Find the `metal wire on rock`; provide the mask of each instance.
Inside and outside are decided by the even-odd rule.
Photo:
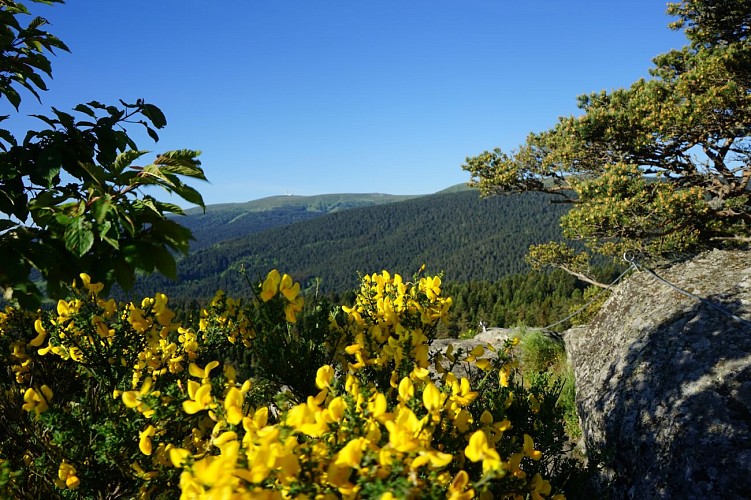
[[[638,270],[645,272],[657,280],[682,294],[698,301],[716,310],[729,317],[735,321],[745,325],[751,328],[751,322],[748,321],[738,316],[727,309],[709,300],[699,296],[681,288],[675,284],[658,275],[655,271],[636,261],[635,257],[624,254],[624,260],[629,263]]]
[[[632,270],[642,271],[648,274],[657,280],[684,295],[703,303],[729,317],[733,320],[751,328],[751,322],[744,319],[733,313],[727,309],[709,300],[687,291],[681,288],[675,284],[658,275],[656,272],[637,261],[636,257],[625,252],[623,258],[630,266],[605,288],[604,288],[577,310],[560,320],[542,328],[542,331],[560,338],[560,335],[555,332],[550,331],[550,329],[563,323],[576,316],[586,309],[600,297],[604,293],[608,291],[615,285],[628,273]]]

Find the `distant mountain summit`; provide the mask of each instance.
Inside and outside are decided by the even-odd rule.
[[[394,195],[375,193],[366,194],[328,194],[307,196],[293,195],[278,195],[242,203],[228,203],[207,205],[205,212],[199,208],[187,210],[186,216],[177,218],[179,223],[190,229],[193,233],[195,240],[190,246],[193,251],[210,246],[222,240],[249,235],[266,230],[318,217],[326,214],[354,208],[373,206],[416,198],[421,195]]]

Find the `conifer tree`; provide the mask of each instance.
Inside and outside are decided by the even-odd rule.
[[[706,249],[747,244],[751,237],[751,43],[748,36],[751,24],[751,3],[747,0],[689,0],[669,4],[667,12],[678,17],[669,27],[685,31],[689,45],[654,57],[651,78],[638,80],[629,87],[609,92],[597,92],[577,98],[582,114],[561,118],[551,130],[530,134],[525,143],[511,153],[496,149],[468,158],[463,168],[472,174],[472,182],[486,196],[533,191],[554,193],[560,202],[572,204],[572,209],[560,220],[565,238],[582,241],[590,252],[580,252],[559,241],[531,247],[528,259],[534,267],[552,266],[562,268],[591,283],[604,286],[589,276],[591,253],[617,258],[629,251],[653,263],[693,254]]]

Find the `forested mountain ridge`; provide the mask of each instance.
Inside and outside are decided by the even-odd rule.
[[[451,190],[404,201],[336,212],[238,238],[219,242],[191,253],[179,261],[177,283],[156,275],[141,279],[134,293],[137,297],[160,291],[177,300],[206,300],[220,288],[232,295],[245,295],[249,290],[242,270],[253,283],[273,268],[288,273],[308,287],[318,286],[325,292],[345,292],[357,286],[358,273],[372,273],[384,269],[410,276],[425,263],[431,273],[445,271],[445,281],[454,282],[492,280],[529,270],[523,258],[530,244],[561,237],[558,220],[569,207],[559,204],[550,204],[550,195],[531,193],[519,196],[482,199],[475,190]]]
[[[293,195],[283,195],[268,197],[243,203],[228,203],[207,205],[205,211],[199,208],[186,210],[185,215],[174,220],[191,230],[195,239],[191,244],[191,251],[210,246],[222,240],[243,236],[317,217],[325,214],[353,208],[372,206],[406,200],[419,195],[393,195],[377,193],[354,194],[344,193],[307,196]]]

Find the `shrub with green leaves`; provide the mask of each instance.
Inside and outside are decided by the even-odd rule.
[[[12,132],[14,115],[0,116],[0,227],[0,287],[5,298],[30,308],[37,307],[45,295],[55,299],[63,297],[67,287],[82,269],[107,287],[116,283],[126,289],[133,286],[137,272],[158,271],[168,276],[176,276],[175,252],[186,253],[192,233],[167,216],[184,214],[181,206],[159,200],[143,190],[158,187],[189,203],[205,207],[200,193],[184,182],[184,178],[206,180],[195,150],[184,149],[153,154],[151,161],[143,160],[149,152],[139,148],[131,136],[132,127],[142,127],[152,140],[159,141],[157,130],[166,126],[166,118],[159,108],[141,99],[110,105],[94,101],[76,105],[70,113],[54,108],[47,114],[34,114],[40,127],[17,135]],[[42,17],[32,17],[23,2],[2,0],[0,4],[0,101],[6,98],[18,113],[22,98],[18,90],[24,89],[39,99],[39,92],[48,90],[43,77],[53,74],[48,56],[55,50],[69,50],[64,43],[45,29],[49,23]],[[37,272],[45,284],[46,294],[40,290]],[[56,4],[60,0],[37,0]]]
[[[550,386],[550,392],[558,395],[556,402],[557,407],[562,416],[562,420],[566,433],[570,439],[576,439],[581,435],[575,401],[575,390],[573,372],[567,360],[565,348],[560,339],[553,337],[538,329],[524,329],[520,332],[519,355],[521,363],[521,371],[528,380],[539,382],[544,379]],[[588,289],[598,290],[595,286]]]
[[[177,322],[162,293],[135,303],[118,304],[101,296],[103,287],[83,274],[76,289],[52,311],[31,314],[8,307],[0,316],[0,348],[6,367],[0,380],[0,487],[6,496],[88,498],[116,496],[151,498],[197,498],[234,495],[275,498],[306,496],[358,498],[470,498],[475,497],[546,498],[563,490],[557,475],[564,437],[555,387],[543,378],[524,382],[518,375],[512,340],[493,353],[491,346],[431,356],[429,348],[439,323],[445,319],[452,301],[441,295],[441,278],[416,276],[410,281],[385,273],[366,276],[352,307],[332,307],[322,302],[305,304],[297,283],[273,270],[264,281],[253,286],[254,298],[240,301],[220,294],[193,321]],[[456,376],[453,367],[464,366],[467,377]]]

